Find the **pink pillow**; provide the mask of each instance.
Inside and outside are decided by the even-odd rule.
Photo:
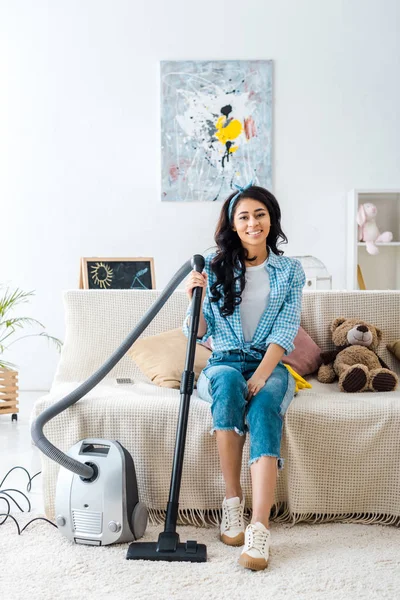
[[[299,375],[303,376],[311,374],[317,371],[322,362],[321,355],[320,357],[321,350],[318,346],[303,328],[301,326],[294,340],[295,349],[289,354],[282,358],[282,362],[287,364],[293,368]]]
[[[212,351],[213,351],[213,347],[212,336],[211,336],[204,342],[200,342],[200,346],[201,345],[205,347]]]

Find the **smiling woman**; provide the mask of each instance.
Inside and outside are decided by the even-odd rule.
[[[235,211],[232,231],[236,231],[241,241],[242,245],[250,254],[252,253],[256,256],[245,262],[246,266],[253,267],[263,263],[267,258],[268,254],[266,242],[271,226],[270,216],[266,207],[263,203],[257,200],[245,198],[240,203],[239,209]]]
[[[198,332],[200,343],[204,343],[209,337],[213,336],[213,352],[199,377],[197,387],[199,397],[210,403],[213,421],[211,433],[215,432],[226,492],[222,505],[221,541],[231,546],[246,544],[238,561],[242,566],[252,569],[263,569],[268,565],[269,533],[269,516],[274,497],[277,471],[283,467],[280,450],[284,414],[293,398],[295,385],[293,373],[282,363],[283,354],[289,354],[294,348],[293,342],[300,325],[301,301],[305,276],[299,260],[283,257],[277,245],[288,241],[280,226],[281,212],[277,200],[268,190],[251,183],[228,197],[223,205],[215,235],[217,253],[206,257],[205,273],[191,272],[186,288],[190,300],[194,287],[203,287],[203,301]],[[246,432],[250,435],[250,464],[252,480],[253,513],[252,521],[245,530],[243,515],[245,502],[240,483],[242,453]],[[183,331],[188,335],[189,309]]]

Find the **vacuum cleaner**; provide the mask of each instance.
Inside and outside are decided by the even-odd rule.
[[[140,502],[134,463],[130,454],[118,441],[93,438],[83,440],[75,444],[66,454],[54,446],[44,435],[43,428],[47,422],[77,402],[99,383],[119,361],[158,313],[176,288],[192,269],[202,273],[205,263],[203,255],[195,255],[180,268],[159,297],[120,346],[98,370],[75,390],[40,414],[32,425],[31,434],[34,444],[48,457],[61,465],[57,484],[55,505],[57,526],[60,532],[76,544],[105,545],[116,543],[131,542],[127,555],[127,559],[203,562],[207,559],[207,547],[192,540],[181,544],[176,530],[182,470],[190,401],[194,385],[194,373],[193,368],[201,305],[202,287],[197,287],[193,290],[190,328],[185,365],[180,388],[181,397],[171,478],[171,482],[164,529],[157,542],[134,542],[143,536],[147,526],[148,512],[144,503]]]

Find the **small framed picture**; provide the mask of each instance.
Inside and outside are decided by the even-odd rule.
[[[155,289],[154,260],[148,257],[130,258],[87,258],[81,257],[79,289]]]

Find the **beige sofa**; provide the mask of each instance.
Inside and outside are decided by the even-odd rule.
[[[309,377],[313,389],[300,391],[286,412],[282,449],[285,465],[278,478],[274,519],[291,522],[335,520],[398,523],[400,514],[400,392],[349,394],[339,393],[337,383],[324,385]],[[45,426],[45,432],[51,442],[64,451],[86,436],[119,440],[132,454],[136,468],[140,497],[147,504],[152,521],[161,521],[167,503],[180,397],[178,390],[157,387],[150,383],[129,357],[125,356],[103,381],[84,398]],[[64,297],[66,320],[65,342],[57,372],[50,393],[35,402],[32,418],[87,379],[115,350],[159,295],[160,291],[114,290],[104,291],[81,290],[66,292]],[[215,441],[209,433],[212,424],[209,404],[198,398],[195,390],[191,402],[180,499],[179,520],[197,524],[217,522],[224,490]],[[379,354],[400,375],[400,365],[386,349],[386,343],[400,338],[400,291],[318,291],[304,293],[301,324],[323,350],[331,349],[329,323],[336,316],[358,317],[373,323],[382,329],[384,334]],[[187,307],[185,292],[177,290],[143,334],[152,335],[181,326]],[[54,519],[54,500],[58,465],[42,456],[42,477],[46,515]],[[247,507],[251,507],[251,490],[248,463],[248,441],[245,442],[242,475]],[[117,383],[119,378],[129,378],[133,383]]]

